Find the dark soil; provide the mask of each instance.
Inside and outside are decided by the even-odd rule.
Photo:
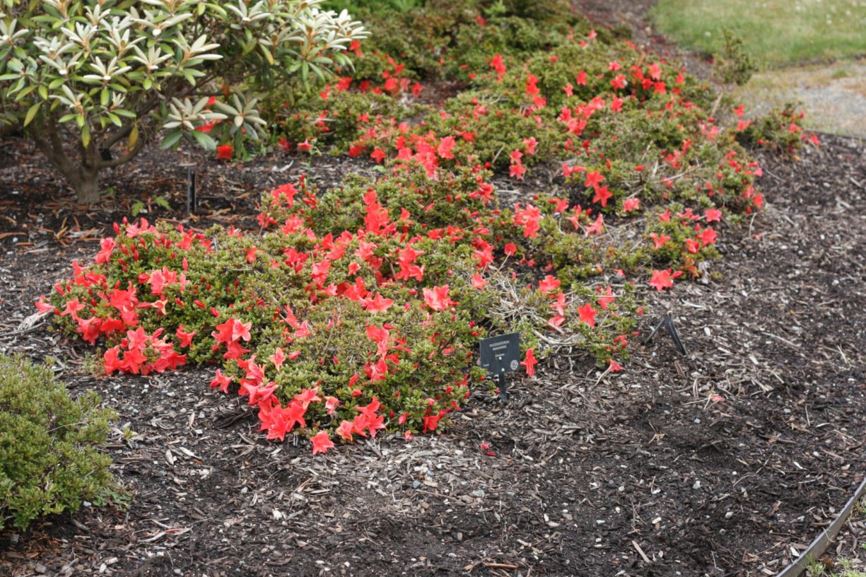
[[[25,146],[12,141],[3,142],[3,252],[0,263],[0,350],[60,359],[62,376],[73,392],[96,389],[121,416],[110,446],[115,472],[132,497],[129,507],[91,508],[40,523],[24,534],[2,533],[0,575],[234,576],[265,575],[758,575],[776,572],[814,537],[846,500],[866,469],[866,376],[866,149],[860,141],[828,138],[821,149],[807,149],[798,164],[769,153],[763,160],[768,209],[754,219],[725,230],[714,282],[678,284],[673,292],[649,295],[652,318],[670,309],[689,353],[680,357],[666,336],[635,344],[626,372],[614,376],[564,358],[552,359],[537,379],[515,382],[507,405],[474,398],[447,433],[410,442],[388,437],[312,458],[305,443],[267,443],[257,431],[257,419],[243,403],[209,391],[210,370],[191,370],[148,378],[89,376],[77,345],[39,326],[21,329],[34,298],[67,272],[72,258],[86,259],[96,251],[95,242],[125,207],[119,203],[73,217],[74,205],[40,197],[53,186]],[[352,171],[369,171],[369,165],[321,157],[308,167],[287,155],[229,167],[202,159],[197,165],[205,180],[206,214],[197,221],[252,222],[255,193],[307,170],[325,186]],[[152,189],[162,164],[166,195],[182,207],[184,171],[160,152],[113,178],[134,197]],[[65,218],[67,232],[55,234]]]
[[[195,150],[164,151],[151,147],[129,164],[107,171],[101,182],[109,193],[100,205],[88,208],[76,204],[74,194],[27,140],[6,137],[0,148],[0,243],[11,242],[17,247],[50,237],[61,243],[95,239],[110,231],[112,223],[125,217],[140,216],[153,220],[157,218],[183,220],[194,226],[204,227],[214,223],[234,223],[238,226],[256,227],[255,216],[261,192],[306,174],[313,185],[327,187],[341,181],[344,174],[349,172],[372,174],[374,165],[371,161],[347,157],[293,156],[278,151],[243,163],[230,163],[218,161]],[[188,168],[192,168],[195,175],[197,209],[194,214],[187,213]]]

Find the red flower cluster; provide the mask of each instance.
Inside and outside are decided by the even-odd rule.
[[[153,372],[161,373],[167,370],[172,370],[184,365],[187,357],[177,353],[172,343],[166,341],[159,336],[164,332],[160,329],[148,335],[142,327],[137,329],[128,331],[119,344],[106,350],[103,357],[106,374],[111,374],[116,371],[134,374],[147,375]]]

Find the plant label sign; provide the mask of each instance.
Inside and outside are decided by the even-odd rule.
[[[519,332],[487,338],[481,341],[479,353],[480,359],[479,364],[495,377],[500,378],[509,372],[514,372],[519,368],[520,358],[520,337]]]

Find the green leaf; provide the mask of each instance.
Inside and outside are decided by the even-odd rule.
[[[127,142],[127,148],[131,150],[135,147],[138,141],[139,137],[139,132],[138,123],[134,123],[129,135]]]
[[[171,205],[167,198],[163,196],[158,196],[153,199],[153,203],[162,208],[166,210],[171,210]]]
[[[191,134],[198,144],[203,148],[208,151],[213,151],[216,149],[217,143],[209,134],[199,131],[193,131]]]
[[[41,106],[42,102],[40,101],[31,106],[28,110],[25,116],[24,122],[24,126],[29,125],[35,117],[39,110]]]
[[[273,66],[275,63],[274,58],[272,54],[268,48],[264,45],[259,45],[261,50],[269,64],[269,65]]]
[[[216,13],[219,17],[224,18],[228,17],[228,12],[218,3],[203,3],[202,6],[206,5],[209,9]]]
[[[177,145],[181,138],[183,134],[180,130],[169,133],[160,144],[160,148],[165,150],[172,148]]]

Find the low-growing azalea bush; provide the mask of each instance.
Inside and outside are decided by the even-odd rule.
[[[719,225],[760,208],[764,200],[753,184],[761,169],[738,142],[749,123],[726,129],[709,114],[713,93],[673,65],[638,50],[633,44],[597,34],[573,15],[555,24],[527,17],[521,1],[491,6],[469,1],[449,11],[436,10],[433,2],[393,18],[423,20],[426,31],[450,23],[457,33],[430,37],[447,80],[463,83],[460,93],[433,103],[424,100],[425,80],[434,76],[428,55],[408,54],[379,33],[390,23],[374,24],[371,48],[353,46],[357,75],[340,78],[284,117],[282,146],[298,154],[333,153],[367,157],[383,166],[378,178],[347,177],[340,186],[320,192],[301,179],[264,193],[256,233],[221,227],[200,231],[142,221],[119,224],[89,266],[78,265],[38,307],[55,314],[60,327],[103,349],[104,371],[147,375],[191,364],[217,364],[211,387],[245,397],[257,409],[262,430],[275,441],[297,432],[311,438],[314,453],[388,429],[406,435],[435,431],[485,377],[475,363],[478,340],[489,334],[518,330],[523,336],[525,373],[534,375],[536,362],[550,351],[577,351],[610,371],[620,370],[641,311],[636,285],[668,290],[678,278],[699,278],[718,253]],[[506,178],[519,183],[534,169],[556,174],[562,193],[528,192],[512,205],[500,203],[494,180]]]
[[[194,363],[222,363],[211,384],[224,392],[235,391],[257,407],[267,437],[280,440],[297,426],[312,432],[322,445],[332,433],[346,440],[375,434],[388,423],[408,435],[436,430],[441,419],[458,408],[482,374],[473,364],[477,341],[491,330],[523,329],[529,345],[527,370],[533,371],[535,331],[570,326],[581,336],[576,342],[606,362],[623,349],[631,324],[631,298],[616,302],[625,289],[607,286],[584,290],[583,299],[564,292],[558,279],[549,274],[524,291],[525,306],[537,311],[533,318],[505,319],[489,313],[501,304],[495,287],[504,273],[493,269],[494,261],[533,250],[524,242],[521,249],[493,248],[508,236],[517,240],[536,226],[554,227],[554,217],[538,214],[537,222],[488,208],[490,187],[481,174],[442,174],[439,180],[431,180],[420,166],[373,181],[358,180],[320,195],[302,183],[281,185],[265,196],[259,220],[265,232],[258,236],[219,228],[202,232],[140,222],[117,226],[117,236],[104,240],[92,266],[75,266],[72,279],[57,284],[50,302],[39,303],[43,310],[55,312],[60,324],[89,343],[109,345],[102,358],[105,371],[147,375]],[[586,235],[571,232],[577,242]]]

